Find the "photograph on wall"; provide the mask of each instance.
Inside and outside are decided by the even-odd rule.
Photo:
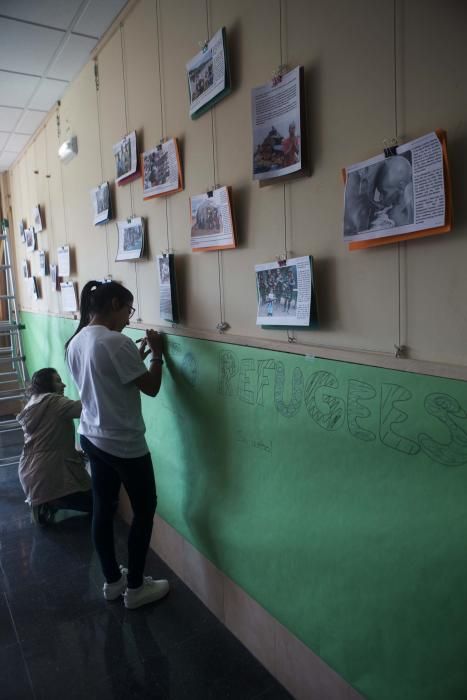
[[[32,220],[34,229],[36,233],[42,232],[43,228],[43,223],[41,213],[40,205],[38,205],[32,209]]]
[[[25,221],[21,220],[18,225],[18,227],[20,239],[23,242],[25,242],[25,227],[24,222]]]
[[[226,30],[223,28],[218,31],[197,55],[186,64],[190,105],[189,114],[194,119],[204,113],[225,96],[230,93],[231,85],[230,72],[226,42]]]
[[[183,183],[181,165],[179,153],[178,142],[176,138],[172,138],[162,142],[155,148],[145,152],[142,155],[143,189],[143,199],[149,199],[154,197],[176,193],[183,189]]]
[[[40,298],[39,288],[35,277],[33,276],[29,276],[31,277],[28,277],[27,281],[29,296],[35,300],[36,300]]]
[[[109,183],[105,182],[90,191],[91,199],[93,210],[93,221],[94,225],[105,223],[111,218],[111,212]]]
[[[390,236],[407,234],[444,225],[446,214],[445,188],[442,146],[437,134],[433,132],[396,148],[395,154],[387,157],[383,154],[345,168],[344,219],[344,241],[350,242],[370,240]]]
[[[137,168],[138,162],[137,155],[136,132],[133,131],[116,144],[113,145],[113,151],[116,167],[116,183],[121,184],[128,180],[137,174]]]
[[[302,326],[309,326],[316,321],[312,260],[311,256],[305,256],[286,260],[284,263],[274,262],[255,265],[257,293],[257,315],[256,324],[264,326],[285,326],[289,327]]]
[[[47,273],[47,271],[46,254],[44,250],[39,250],[38,252],[39,264],[39,276],[45,276]]]
[[[22,272],[22,276],[26,279],[30,277],[30,271],[29,264],[28,260],[24,259],[23,258],[21,265]]]
[[[158,255],[156,260],[159,280],[160,296],[160,317],[165,320],[174,323],[178,323],[179,318],[178,309],[178,301],[176,288],[175,269],[175,259],[174,254],[166,254]]]
[[[303,145],[305,133],[303,98],[304,67],[298,67],[285,74],[279,79],[253,89],[252,94],[253,161],[253,178],[259,180],[296,177],[308,173],[305,166],[306,150]]]
[[[214,250],[236,248],[235,228],[232,211],[231,188],[225,186],[190,198],[191,224],[191,242],[192,250]]]
[[[25,237],[26,247],[28,251],[34,251],[36,246],[36,238],[34,228],[30,227],[26,229],[25,230]]]
[[[65,245],[58,248],[57,249],[58,274],[61,278],[65,278],[70,276],[70,249],[69,245]]]
[[[60,291],[60,278],[58,272],[58,265],[54,264],[50,266],[50,273],[52,288],[56,291]]]
[[[116,257],[116,261],[122,261],[139,259],[143,256],[144,246],[144,225],[141,217],[135,217],[128,220],[117,222],[118,238],[118,248]]]
[[[61,296],[62,310],[64,312],[73,313],[78,310],[76,291],[74,282],[70,281],[66,282],[61,282],[60,285]]]

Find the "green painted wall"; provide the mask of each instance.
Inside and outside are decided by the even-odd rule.
[[[466,700],[467,677],[467,385],[462,382],[173,336],[169,336],[163,388],[158,398],[144,400],[147,437],[155,462],[161,516],[367,697],[382,700]],[[75,325],[64,319],[23,313],[28,371],[47,365],[55,366],[65,376],[63,344]]]

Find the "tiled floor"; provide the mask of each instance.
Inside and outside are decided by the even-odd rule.
[[[151,699],[204,700],[284,700],[291,697],[228,631],[218,621],[163,562],[150,551],[145,573],[170,579],[171,590],[167,599],[138,610],[126,611],[121,601],[105,603],[101,591],[103,580],[90,539],[89,521],[87,517],[72,517],[48,527],[32,526],[17,475],[17,466],[0,467],[0,699],[77,700],[83,698],[105,700]],[[118,547],[123,564],[127,527],[121,521],[116,525]],[[5,446],[5,437],[1,435],[0,456],[19,451],[17,445]]]

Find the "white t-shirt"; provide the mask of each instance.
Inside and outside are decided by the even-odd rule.
[[[69,368],[80,395],[82,406],[82,410],[78,432],[91,441],[96,447],[115,456],[131,458],[142,456],[148,452],[145,436],[145,425],[142,417],[140,391],[133,381],[147,371],[136,346],[131,339],[119,332],[110,330],[104,326],[92,325],[84,328],[75,336],[68,347],[67,358]]]

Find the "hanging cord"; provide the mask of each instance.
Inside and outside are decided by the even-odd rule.
[[[125,52],[124,29],[123,22],[120,25],[121,48],[122,68],[123,87],[124,95],[125,119],[125,127],[126,135],[128,135],[128,122],[129,124],[128,115],[127,81],[125,65]],[[135,276],[136,298],[138,313],[137,321],[142,321],[140,311],[141,307],[140,302],[140,294],[139,287],[137,263],[134,263]],[[130,192],[130,197],[131,217],[133,218],[135,214],[134,212],[133,183],[129,182]]]
[[[288,189],[286,183],[283,183],[283,206],[284,228],[284,257],[287,261],[288,253],[288,230],[287,207],[287,195]],[[282,0],[279,0],[279,34],[280,56],[280,63],[281,71],[284,64],[284,49],[283,26],[283,14],[284,16]],[[286,328],[287,335],[287,339],[290,344],[296,341],[294,329]]]
[[[219,299],[219,310],[220,320],[217,326],[217,328],[221,333],[229,327],[225,320],[224,296],[223,275],[223,258],[222,251],[217,251],[218,261],[218,277]],[[216,131],[214,115],[215,106],[210,109],[211,123],[212,162],[213,166],[213,187],[216,188],[218,179],[217,166]],[[211,35],[211,27],[209,5],[209,0],[206,0],[205,6],[206,8],[206,26],[208,41]]]
[[[48,231],[48,256],[47,265],[50,266],[50,255],[51,241],[55,249],[55,244],[53,224],[52,209],[50,205],[51,200],[50,195],[50,179],[48,155],[48,147],[47,128],[45,125],[44,130],[45,152],[45,161],[47,185],[48,201],[47,221],[48,225],[47,227]],[[48,291],[46,291],[46,298],[47,308],[49,308],[49,300]]]
[[[94,63],[95,69],[96,95],[97,123],[98,131],[99,153],[100,175],[100,184],[103,184],[103,160],[101,130],[100,99],[100,94],[99,96],[100,87],[99,83],[100,79],[97,58]],[[107,223],[104,223],[105,229],[106,254],[107,264],[107,275],[110,276],[110,264],[109,249],[108,230]],[[110,197],[110,191],[109,193],[109,199]]]
[[[396,357],[400,357],[404,351],[404,347],[402,344],[401,316],[402,302],[401,277],[401,273],[402,255],[401,248],[403,244],[399,241],[397,244],[396,264],[397,304],[396,342],[394,346]],[[394,130],[395,142],[398,143],[398,102],[397,47],[397,0],[393,0],[393,83],[394,105]]]
[[[158,64],[159,86],[160,111],[161,125],[161,140],[166,137],[165,128],[163,89],[162,84],[161,46],[160,13],[160,0],[156,0],[155,6],[157,29],[157,54]],[[170,253],[169,219],[168,214],[168,197],[165,197],[165,208],[166,228],[167,250]]]

